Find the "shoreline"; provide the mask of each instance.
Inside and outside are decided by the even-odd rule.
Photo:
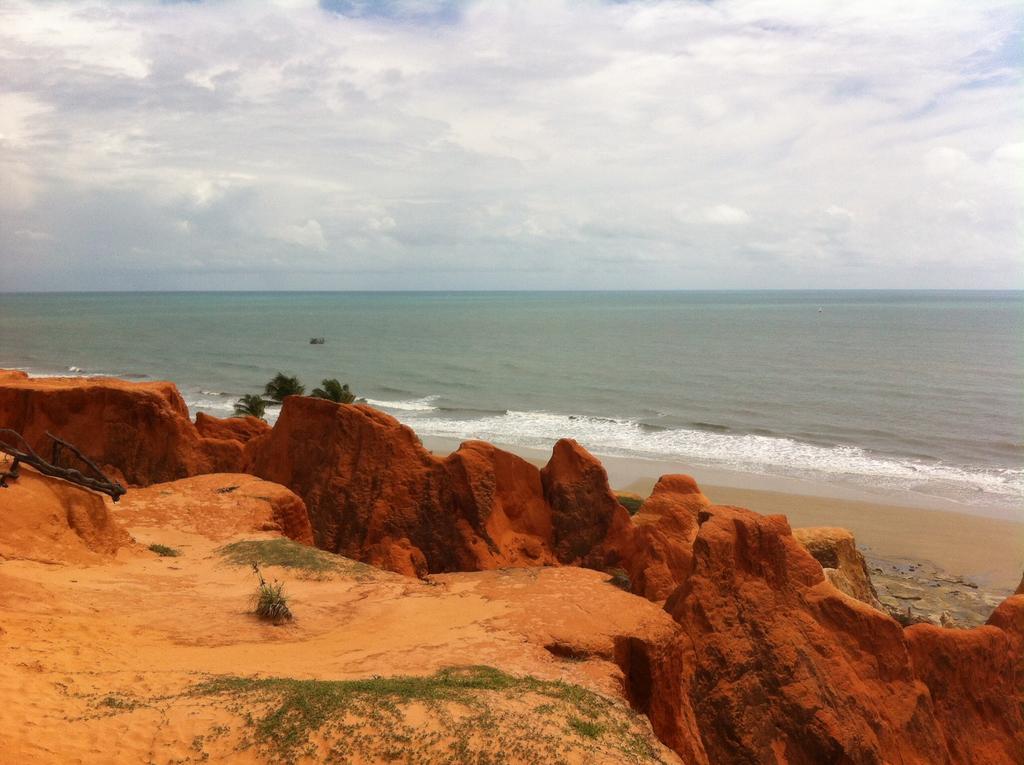
[[[850,530],[867,557],[893,563],[924,561],[953,577],[962,577],[991,591],[1009,595],[1017,588],[1024,565],[1024,521],[1011,517],[994,517],[946,499],[905,495],[892,491],[871,492],[848,486],[695,467],[670,462],[597,455],[606,468],[612,489],[647,496],[661,474],[684,473],[694,476],[705,495],[718,504],[735,505],[763,514],[785,514],[793,528],[812,526],[839,526]],[[550,452],[498,443],[494,444],[541,467],[547,462]],[[423,446],[443,456],[458,448],[459,440],[423,435]]]

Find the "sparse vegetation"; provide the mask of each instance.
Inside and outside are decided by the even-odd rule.
[[[530,763],[564,763],[569,752],[584,749],[630,763],[660,762],[643,719],[625,706],[576,685],[508,674],[490,666],[448,668],[426,677],[399,676],[337,681],[222,676],[193,687],[189,695],[230,699],[231,709],[245,722],[251,734],[244,741],[275,760],[291,763],[304,756],[328,762],[400,760],[409,763],[519,762]],[[408,721],[404,711],[410,706],[425,709],[433,724],[424,728],[418,717]]]
[[[631,592],[632,588],[631,579],[627,571],[621,568],[608,569],[608,573],[612,576],[607,582],[627,592]]]
[[[260,618],[276,624],[291,620],[293,616],[287,603],[287,599],[283,591],[283,583],[275,581],[271,583],[266,582],[259,568],[259,564],[254,562],[251,567],[259,582],[257,591],[253,598],[253,611]]]
[[[336,403],[347,404],[354,403],[357,399],[356,395],[350,391],[348,384],[342,384],[336,379],[324,379],[320,384],[324,387],[314,389],[312,393],[313,397],[320,398],[332,401]]]
[[[249,565],[256,563],[262,566],[280,566],[285,568],[294,569],[315,577],[326,576],[336,573],[369,573],[372,569],[364,564],[283,538],[265,540],[245,540],[231,543],[217,550],[229,563],[237,565]]]
[[[588,738],[595,739],[599,737],[604,732],[604,727],[594,722],[575,717],[571,717],[568,721],[568,725],[579,734]]]
[[[181,554],[181,550],[162,544],[155,543],[149,545],[148,549],[162,557],[179,557]]]
[[[140,705],[136,700],[116,694],[108,694],[99,701],[99,706],[111,709],[129,711],[136,708]]]
[[[258,394],[247,394],[240,397],[234,405],[234,412],[236,417],[251,416],[261,419],[265,417],[266,401]]]
[[[616,497],[620,505],[624,507],[631,516],[635,515],[640,509],[644,501],[642,497],[627,493],[617,493]]]
[[[266,384],[264,392],[266,397],[275,402],[280,403],[288,396],[293,395],[303,395],[305,391],[305,387],[300,383],[297,377],[286,375],[280,371],[273,379]]]

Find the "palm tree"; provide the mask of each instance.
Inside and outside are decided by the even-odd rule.
[[[235,416],[251,416],[263,419],[266,407],[266,401],[258,394],[247,394],[240,397],[234,405]]]
[[[357,400],[355,394],[350,391],[348,384],[342,384],[336,379],[325,379],[321,381],[323,387],[314,389],[312,393],[314,397],[325,399],[338,403],[349,404]]]
[[[283,402],[284,398],[291,395],[302,395],[305,390],[304,386],[300,383],[297,377],[291,377],[287,376],[283,373],[279,372],[265,387],[265,395],[273,401],[280,403]]]

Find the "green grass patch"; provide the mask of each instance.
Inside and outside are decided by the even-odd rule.
[[[604,726],[591,721],[583,720],[576,717],[571,717],[568,721],[569,727],[573,730],[586,738],[595,739],[599,738],[604,731]]]
[[[339,573],[359,574],[372,572],[372,567],[286,538],[278,538],[267,540],[247,540],[231,543],[217,550],[229,563],[237,565],[250,565],[256,563],[262,566],[278,566],[296,570],[311,576],[328,576]]]
[[[224,699],[249,729],[247,741],[272,759],[290,763],[311,754],[328,762],[400,760],[407,763],[516,762],[543,763],[564,761],[571,750],[610,753],[624,763],[660,762],[644,724],[628,707],[576,685],[509,674],[485,665],[445,669],[425,677],[402,676],[336,681],[220,676],[191,688],[190,696]],[[410,705],[426,708],[437,729],[427,731],[403,714]]]
[[[178,557],[181,555],[181,551],[175,548],[166,545],[154,543],[148,546],[148,549],[162,557]]]

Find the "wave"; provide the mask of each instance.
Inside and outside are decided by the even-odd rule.
[[[462,413],[474,416],[483,415],[502,415],[507,414],[508,410],[504,409],[488,409],[468,407],[454,407],[438,406],[436,410],[450,414]]]
[[[391,400],[367,399],[367,403],[392,413],[422,435],[465,440],[483,440],[515,447],[549,449],[558,438],[573,438],[598,455],[677,461],[696,466],[715,467],[744,472],[820,480],[837,480],[877,488],[903,490],[963,501],[990,501],[1019,503],[1024,494],[1024,469],[959,466],[926,459],[926,455],[894,457],[878,455],[856,446],[827,444],[765,432],[738,433],[714,422],[699,421],[673,428],[625,419],[531,411],[477,410],[439,406],[437,394],[418,398]],[[185,401],[189,408],[223,416],[233,412],[233,395],[204,389]],[[273,425],[281,407],[270,405],[264,418]]]
[[[206,412],[214,412],[221,411],[234,412],[234,402],[222,399],[205,397],[199,398],[191,397],[185,399],[186,405],[193,411],[198,410]]]
[[[598,455],[677,460],[709,467],[720,467],[744,472],[771,473],[803,478],[839,478],[855,483],[921,492],[952,498],[977,500],[979,492],[1017,501],[1024,495],[1024,469],[971,467],[876,455],[856,446],[815,444],[779,436],[733,433],[707,429],[674,428],[654,430],[631,420],[508,410],[505,414],[469,419],[445,417],[417,417],[408,421],[420,434],[468,440],[479,439],[512,446],[547,449],[561,437],[573,438]]]
[[[366,399],[366,403],[379,408],[390,410],[416,412],[438,411],[438,407],[433,404],[440,396],[433,395],[417,399],[409,400],[389,401],[370,399]]]

